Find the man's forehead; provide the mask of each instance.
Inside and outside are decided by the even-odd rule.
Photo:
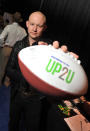
[[[45,17],[45,15],[41,12],[39,11],[38,11],[31,13],[30,16],[35,15],[39,15],[43,17]]]
[[[46,17],[44,16],[45,15],[40,12],[35,12],[33,13],[29,16],[29,21],[36,20],[34,19],[41,20],[43,21],[41,22],[46,22]]]

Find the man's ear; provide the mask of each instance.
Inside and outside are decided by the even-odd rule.
[[[44,31],[47,29],[47,25],[44,25]]]
[[[28,29],[28,19],[26,22],[26,26]]]

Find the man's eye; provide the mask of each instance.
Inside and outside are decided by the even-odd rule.
[[[42,28],[44,26],[42,25],[38,25],[39,28]]]
[[[34,24],[33,23],[29,24],[33,26]]]

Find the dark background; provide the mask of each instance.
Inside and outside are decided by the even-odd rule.
[[[46,31],[46,35],[51,38],[51,39],[60,41],[61,45],[65,43],[68,47],[70,51],[71,50],[76,53],[80,56],[81,63],[85,70],[89,80],[90,82],[89,63],[89,48],[90,36],[89,38],[90,30],[90,0],[25,0],[21,1],[17,0],[0,0],[0,6],[3,12],[4,11],[9,11],[7,12],[14,13],[15,11],[19,11],[22,13],[24,20],[24,24],[25,26],[25,21],[27,20],[30,13],[37,10],[40,10],[46,15],[47,19],[47,23],[48,27]],[[89,88],[87,95],[88,96],[89,96],[90,90]]]

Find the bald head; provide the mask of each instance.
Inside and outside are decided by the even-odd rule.
[[[46,24],[46,17],[42,12],[38,11],[31,13],[29,17],[29,20],[33,18],[37,19],[35,20],[39,19],[42,24],[43,22],[43,25]]]

